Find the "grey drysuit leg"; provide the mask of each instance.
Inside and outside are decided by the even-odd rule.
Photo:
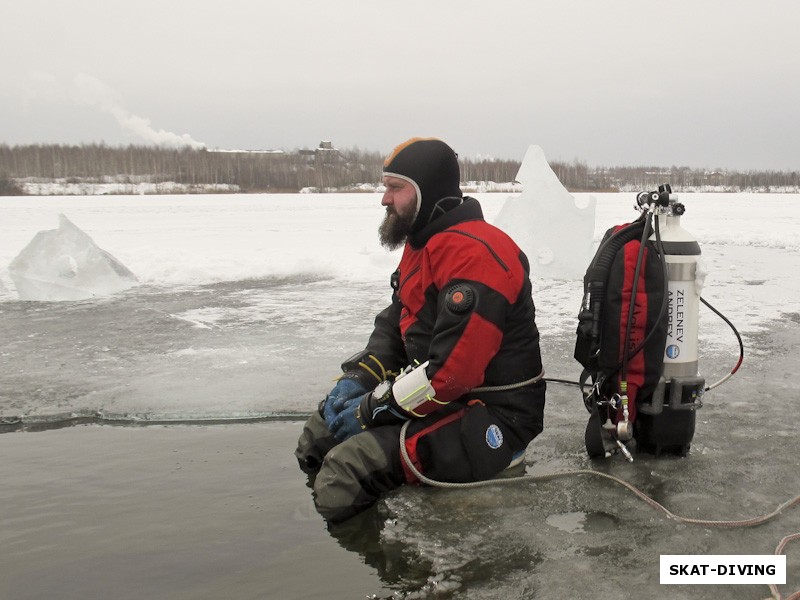
[[[400,461],[398,445],[400,426],[386,426],[363,432],[340,443],[329,432],[324,420],[318,413],[314,413],[304,426],[295,454],[302,470],[311,475],[316,474],[313,484],[315,504],[319,513],[330,522],[340,522],[364,510],[376,502],[382,494],[402,485],[405,481]]]

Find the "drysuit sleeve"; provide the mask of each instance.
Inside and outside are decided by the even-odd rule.
[[[428,262],[433,288],[437,290],[433,331],[429,351],[427,373],[435,393],[434,397],[413,410],[416,415],[423,416],[460,397],[483,384],[487,367],[498,352],[503,342],[510,308],[520,295],[527,273],[516,255],[504,259],[481,244],[474,242],[456,246],[452,245],[433,250]]]
[[[373,330],[365,349],[349,358],[341,365],[344,377],[358,380],[371,391],[379,383],[396,375],[405,367],[408,361],[400,331],[400,313],[402,305],[399,301],[395,300],[376,316]]]

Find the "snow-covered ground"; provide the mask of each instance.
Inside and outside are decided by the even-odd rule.
[[[105,177],[98,180],[91,179],[83,180],[61,178],[50,180],[35,178],[22,178],[15,181],[28,195],[54,196],[175,194],[194,193],[235,193],[240,191],[238,185],[228,184],[186,184],[168,181],[158,183],[126,177],[122,182],[119,178]],[[470,181],[461,183],[462,190],[466,193],[520,193],[524,186],[516,182]],[[682,193],[743,193],[740,189],[731,186],[715,185],[704,185],[700,186],[680,186]],[[773,186],[768,189],[755,189],[748,193],[800,193],[798,186]],[[347,192],[382,192],[382,185],[374,183],[360,183],[352,186]],[[633,185],[628,184],[619,187],[619,192],[634,193],[642,191]],[[301,189],[300,193],[320,193],[320,189],[310,187]],[[328,193],[342,192],[343,190],[321,190]],[[677,191],[679,186],[674,186]]]
[[[8,197],[0,205],[0,301],[17,298],[7,267],[38,231],[56,229],[61,212],[131,271],[145,284],[162,287],[189,286],[274,277],[311,276],[382,286],[399,260],[399,252],[389,253],[378,244],[376,229],[383,215],[379,194],[357,194],[247,195],[231,194],[146,196]],[[743,329],[753,328],[786,312],[797,312],[800,283],[794,275],[800,263],[800,194],[687,194],[680,197],[687,209],[681,224],[699,239],[708,271],[704,296],[727,311]],[[581,283],[574,279],[538,278],[534,287],[541,316],[574,317]],[[611,194],[575,194],[578,204],[590,196],[597,198],[594,237],[596,243],[608,227],[635,219],[634,193]],[[493,221],[507,200],[515,194],[477,194],[488,221]],[[561,222],[547,223],[555,229],[569,230],[569,215]]]
[[[399,251],[388,252],[378,244],[376,229],[383,213],[378,194],[359,194],[25,197],[4,199],[0,209],[0,310],[5,341],[17,339],[17,349],[5,354],[27,382],[22,390],[13,390],[17,378],[0,391],[0,414],[49,413],[56,409],[159,413],[169,412],[179,415],[302,412],[307,410],[307,397],[264,394],[264,377],[288,384],[299,370],[308,374],[316,393],[325,386],[312,364],[333,375],[340,360],[363,346],[375,313],[389,301],[388,277],[399,260]],[[800,198],[796,195],[698,194],[681,197],[687,209],[681,223],[699,239],[707,272],[703,296],[730,319],[747,338],[787,315],[795,319],[800,312]],[[20,303],[7,267],[39,231],[55,229],[61,213],[137,276],[140,285],[115,296],[80,302]],[[581,279],[536,275],[536,257],[532,251],[534,294],[549,376],[573,377],[577,366],[566,349],[554,355],[554,348],[571,344],[582,292]],[[710,381],[725,374],[735,361],[735,340],[729,328],[709,311],[702,309],[700,339],[704,352],[731,355],[730,363],[707,365]],[[593,239],[597,242],[608,227],[635,219],[634,194],[599,194],[597,198]],[[237,381],[238,394],[215,390],[205,381],[192,388],[190,382],[213,367],[246,371]],[[115,377],[137,377],[141,389],[129,388],[124,395],[92,380],[111,366],[120,369]],[[476,194],[492,222],[511,196],[504,194]],[[570,226],[569,218],[548,225],[566,232]],[[54,364],[75,364],[71,370],[48,368]],[[49,363],[39,359],[42,352],[55,352]],[[252,365],[262,365],[266,371],[252,373]],[[49,391],[44,391],[52,375],[57,375]]]

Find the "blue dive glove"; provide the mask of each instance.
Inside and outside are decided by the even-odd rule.
[[[349,399],[344,403],[344,407],[329,426],[329,430],[339,441],[343,441],[369,428],[401,423],[409,419],[410,415],[399,406],[393,396],[391,383],[387,381],[377,386],[375,390],[358,397]]]
[[[344,407],[335,417],[329,427],[329,429],[336,439],[342,442],[363,431],[367,428],[361,416],[361,406],[364,396],[352,398],[344,402]]]
[[[329,394],[326,397],[321,411],[329,430],[331,430],[332,423],[338,414],[344,409],[346,401],[363,395],[369,390],[361,383],[353,379],[347,378],[342,378],[336,384]]]

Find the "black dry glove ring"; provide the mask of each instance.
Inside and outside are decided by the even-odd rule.
[[[392,391],[392,384],[388,381],[384,381],[376,387],[374,391],[365,395],[361,400],[360,411],[360,416],[363,423],[368,427],[373,427],[397,424],[407,421],[409,417],[405,410],[401,409],[395,400]]]

